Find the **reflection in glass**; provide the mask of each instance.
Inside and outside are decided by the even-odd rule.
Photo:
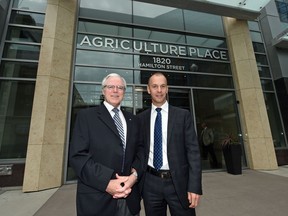
[[[261,33],[259,32],[254,32],[250,31],[250,33],[252,41],[253,42],[263,43],[262,36],[261,38]]]
[[[265,91],[274,91],[272,80],[268,79],[262,79],[260,80],[261,82],[262,90]]]
[[[214,133],[214,147],[217,159],[220,163],[218,168],[225,167],[225,163],[221,162],[225,160],[223,160],[222,149],[221,144],[224,137],[231,133],[233,137],[238,137],[243,147],[241,133],[240,124],[236,105],[235,93],[231,92],[215,90],[194,90],[193,93],[194,102],[198,136],[202,132],[201,123],[206,122],[209,127],[213,129]],[[203,157],[202,163],[203,169],[211,169],[208,159]],[[200,145],[201,154],[203,155],[203,149]],[[242,159],[245,160],[245,156],[243,154]],[[243,165],[245,162],[243,160]]]
[[[4,52],[3,56],[4,58],[21,59],[34,60],[38,60],[39,58],[40,49],[40,45],[32,45],[18,44],[6,43],[4,47]]]
[[[78,83],[74,84],[73,95],[73,99],[72,103],[73,109],[80,110],[78,109],[94,106],[99,106],[104,100],[102,92],[102,86],[98,84],[76,84]],[[132,88],[128,86],[125,92],[125,96],[121,104],[121,107],[128,109],[134,108],[133,107]]]
[[[4,77],[8,77],[27,78],[36,78],[38,64],[36,63],[20,62],[16,62],[2,61],[0,67],[0,76]]]
[[[134,29],[134,37],[138,39],[144,39],[148,40],[161,41],[177,43],[185,43],[185,36],[180,34],[163,32],[159,31],[148,30],[144,29]]]
[[[265,53],[265,48],[263,43],[259,43],[253,42],[253,46],[254,52]]]
[[[169,104],[178,107],[191,111],[191,106],[192,102],[191,99],[190,90],[186,89],[181,89],[169,88],[169,92],[167,96],[167,100],[169,101]],[[135,102],[136,114],[138,114],[143,111],[151,107],[151,103],[152,103],[150,94],[148,94],[147,89],[146,87],[135,86],[135,91],[134,98]]]
[[[130,83],[133,84],[133,71],[131,70],[125,70],[109,68],[105,68],[89,67],[80,67],[76,66],[75,69],[75,75],[74,80],[77,81],[84,81],[95,82],[99,82],[106,76],[111,73],[117,73],[126,79],[126,83]]]
[[[103,100],[102,93],[102,89],[101,85],[89,84],[76,84],[74,85],[73,94],[73,100],[72,104],[73,108],[77,108],[93,106],[100,105]]]
[[[268,62],[266,56],[267,55],[263,55],[255,54],[257,65],[268,65]]]
[[[271,74],[268,66],[262,66],[258,65],[257,67],[258,67],[259,76],[265,78],[270,78],[271,76]]]
[[[227,48],[227,45],[225,39],[219,39],[210,37],[196,36],[187,36],[187,44],[192,45],[204,47],[221,48]]]
[[[45,12],[47,4],[47,0],[14,0],[13,3],[13,8],[16,8],[26,10],[37,11],[41,12]]]
[[[131,68],[133,64],[132,61],[132,55],[116,53],[97,52],[81,50],[77,50],[76,55],[76,64],[96,65],[103,66],[107,66],[109,67],[113,66]]]
[[[81,0],[80,5],[80,10],[79,15],[81,16],[100,19],[115,21],[116,20],[119,22],[127,22],[131,23],[132,21],[132,4],[131,0],[99,0],[95,1],[87,0]]]
[[[79,32],[103,34],[108,35],[116,36],[131,37],[132,35],[132,29],[130,28],[116,25],[112,25],[97,23],[90,22],[84,21],[79,21],[78,26],[78,30]]]
[[[187,10],[184,10],[185,28],[186,31],[194,33],[204,34],[216,36],[224,37],[224,32],[222,20],[221,16],[205,13]]]
[[[0,81],[0,159],[26,158],[27,147],[29,131],[32,108],[34,94],[35,84],[34,82],[14,81]]]
[[[208,61],[204,61],[190,60],[190,71],[199,72],[211,73],[218,74],[232,74],[231,70],[230,65],[229,63],[225,63]]]
[[[133,23],[138,24],[168,29],[184,30],[184,27],[182,10],[180,9],[160,5],[144,3],[142,2],[134,1],[133,4]]]
[[[30,13],[25,11],[12,11],[10,19],[10,23],[17,24],[25,25],[36,26],[44,26],[44,23],[45,15],[43,14]]]
[[[220,88],[224,88],[229,89],[233,88],[233,82],[232,77],[220,76],[213,76],[203,75],[184,73],[168,73],[162,72],[166,75],[169,85],[178,86],[186,86],[201,87]],[[141,71],[140,76],[140,83],[143,84],[147,84],[149,78],[153,72],[154,71]]]
[[[7,15],[9,11],[10,12],[8,9],[10,4],[10,0],[0,0],[0,6],[1,4],[0,9],[0,44],[2,44],[2,35],[5,29]]]
[[[285,144],[284,132],[277,104],[276,98],[274,93],[264,93],[264,97],[270,125],[272,135],[274,146],[275,147],[283,147],[287,146]]]
[[[6,38],[8,40],[15,41],[28,42],[41,43],[42,37],[42,30],[38,29],[32,29],[20,27],[9,27],[8,30]]]

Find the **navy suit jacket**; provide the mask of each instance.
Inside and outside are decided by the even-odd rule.
[[[117,200],[105,191],[110,180],[115,178],[115,173],[122,175],[130,175],[132,166],[137,170],[139,179],[143,172],[144,153],[143,148],[138,141],[139,137],[138,132],[139,129],[136,117],[130,113],[122,111],[127,123],[127,135],[124,172],[121,173],[123,151],[121,139],[113,120],[107,108],[103,104],[96,108],[94,107],[78,111],[76,121],[70,146],[69,159],[70,166],[73,168],[78,178],[77,191],[77,215],[100,215],[107,216],[115,215]],[[133,215],[140,211],[140,194],[137,182],[133,187],[131,193],[126,199],[127,205]]]
[[[195,132],[193,119],[189,111],[169,105],[168,116],[167,145],[168,162],[174,186],[181,203],[184,208],[188,208],[189,204],[187,196],[187,192],[192,192],[201,195],[202,193],[202,176],[201,161],[198,140]],[[150,145],[150,126],[151,108],[150,108],[137,115],[141,123],[142,133],[141,139],[145,146],[145,162],[144,169],[147,169],[148,160]],[[141,182],[141,189],[145,181],[145,176],[143,176]]]

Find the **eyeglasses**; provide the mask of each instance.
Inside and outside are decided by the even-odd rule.
[[[114,90],[115,88],[120,91],[124,91],[125,90],[125,86],[121,86],[109,85],[105,85],[104,88],[107,88],[109,90]]]

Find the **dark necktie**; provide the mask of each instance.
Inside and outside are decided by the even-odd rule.
[[[162,154],[162,121],[161,112],[161,108],[156,108],[157,114],[155,122],[154,131],[154,150],[153,165],[156,170],[158,170],[162,167],[163,163]]]
[[[114,122],[116,126],[122,142],[123,152],[122,170],[122,172],[124,168],[125,152],[125,146],[126,148],[125,142],[125,138],[123,126],[122,122],[119,115],[119,110],[117,108],[113,108],[113,110],[112,111],[116,114],[113,117]]]

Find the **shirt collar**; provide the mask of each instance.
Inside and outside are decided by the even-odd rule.
[[[113,112],[112,111],[114,108],[112,105],[105,101],[103,103],[105,106],[109,111],[109,112]],[[116,107],[120,112],[121,108],[120,106],[119,106],[117,107]]]
[[[161,108],[163,111],[168,112],[168,102],[167,101],[160,107],[159,108]],[[157,108],[158,108],[159,107],[157,107],[153,104],[152,105],[152,111],[154,112],[156,108]]]

